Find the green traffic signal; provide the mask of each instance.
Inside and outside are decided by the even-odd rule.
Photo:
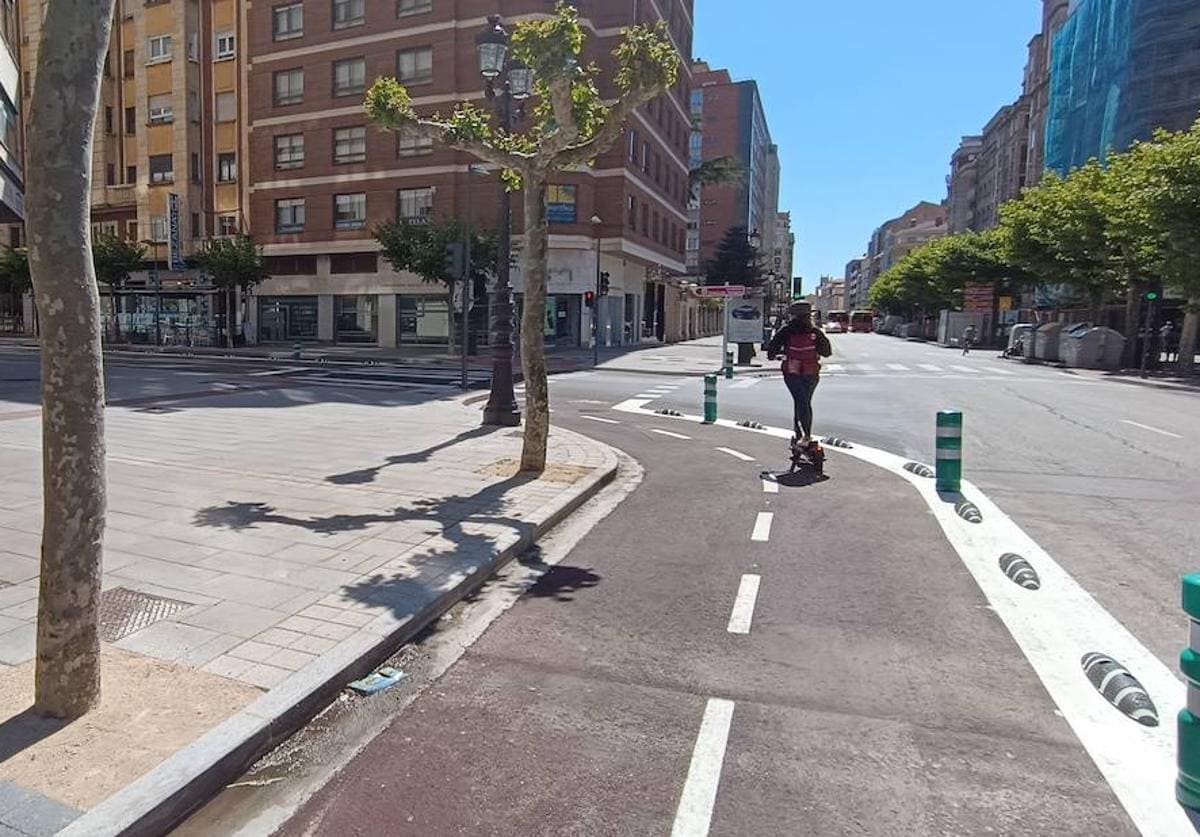
[[[1156,291],[1147,291],[1143,297],[1148,301],[1156,301],[1159,297],[1159,293]]]

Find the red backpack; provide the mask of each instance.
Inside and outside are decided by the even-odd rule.
[[[815,330],[803,332],[797,331],[789,335],[786,348],[785,358],[783,362],[783,373],[787,375],[796,375],[810,377],[819,375],[820,365],[817,349],[817,336]]]

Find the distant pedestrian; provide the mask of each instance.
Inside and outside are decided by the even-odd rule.
[[[1168,321],[1159,329],[1159,334],[1162,352],[1165,354],[1165,362],[1171,362],[1178,359],[1178,352],[1177,339],[1175,333],[1175,327],[1173,321]]]
[[[977,327],[972,323],[965,328],[961,339],[963,350],[962,354],[967,356],[977,339]]]

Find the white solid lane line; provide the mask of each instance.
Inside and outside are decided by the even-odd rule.
[[[727,454],[743,461],[749,462],[754,461],[754,458],[736,450],[724,447],[717,447],[716,450]]]
[[[823,371],[829,371],[834,372],[843,371],[845,368],[844,364],[838,363],[831,364],[823,364],[822,367]]]
[[[580,418],[600,423],[615,425],[620,424],[619,421],[597,416],[587,415],[581,415]]]
[[[860,371],[873,371],[874,367],[870,364],[857,364],[857,369]]]
[[[942,371],[941,367],[931,364],[918,364],[919,368],[925,371],[936,372],[940,372]]]
[[[764,476],[762,479],[763,489],[765,493],[772,494],[779,494],[779,485],[773,476],[769,477]]]
[[[769,541],[771,527],[773,520],[773,512],[758,512],[751,536],[751,540],[755,542],[765,542]]]
[[[749,634],[757,597],[761,580],[761,576],[754,574],[744,574],[741,580],[727,628],[728,632],[736,634]]]
[[[722,769],[734,708],[733,701],[711,697],[707,703],[672,829],[671,837],[704,837],[708,835]]]
[[[902,364],[896,363],[889,363],[886,364],[888,368],[894,371],[909,371],[909,367]]]
[[[651,428],[650,432],[671,438],[682,440],[689,440],[693,437],[671,431],[655,428]]]
[[[1178,439],[1183,439],[1181,435],[1155,427],[1129,420],[1121,420],[1122,423],[1136,427],[1168,437]]]

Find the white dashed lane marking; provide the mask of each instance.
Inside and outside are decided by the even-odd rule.
[[[1121,420],[1121,423],[1136,427],[1158,434],[1168,437],[1178,439],[1183,439],[1181,435],[1145,424],[1129,420]]]
[[[671,837],[706,837],[709,831],[723,764],[735,703],[726,699],[710,698],[707,702],[671,833]]]
[[[581,415],[581,419],[589,420],[594,422],[615,425],[620,424],[619,421],[597,416],[585,415]]]
[[[765,493],[772,494],[779,494],[779,484],[773,476],[764,476],[762,479],[763,489]]]
[[[655,428],[651,428],[650,432],[671,438],[682,440],[689,440],[693,437],[671,431]]]
[[[942,371],[941,367],[931,364],[918,364],[919,368],[925,371],[936,372],[940,372]]]
[[[771,527],[773,520],[773,512],[759,512],[754,525],[751,536],[751,540],[755,542],[765,542],[769,541]]]
[[[909,367],[902,364],[896,363],[888,363],[887,366],[890,370],[903,372],[905,371],[909,371]]]
[[[761,576],[754,574],[744,574],[741,579],[727,628],[728,632],[736,634],[749,634],[756,602],[761,580]]]
[[[742,461],[750,462],[754,461],[754,458],[739,451],[724,447],[717,447],[716,450],[734,457]]]

